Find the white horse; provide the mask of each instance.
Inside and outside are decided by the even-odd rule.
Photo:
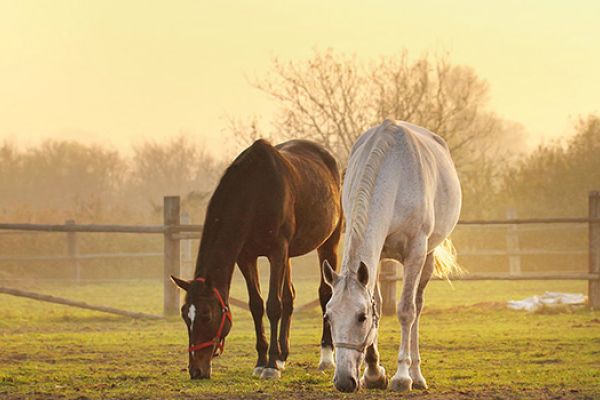
[[[403,289],[397,312],[402,331],[397,370],[391,381],[392,390],[407,391],[413,388],[424,389],[428,387],[421,372],[418,336],[419,318],[423,303],[423,292],[434,271],[443,276],[459,271],[448,237],[458,220],[461,204],[461,192],[458,177],[446,143],[441,137],[423,128],[408,123],[386,120],[379,126],[369,130],[359,137],[351,152],[343,188],[343,207],[346,214],[346,233],[341,274],[337,274],[325,260],[324,277],[334,290],[324,316],[331,324],[335,355],[334,385],[339,391],[354,392],[362,385],[368,388],[386,388],[388,383],[385,370],[379,363],[377,344],[378,323],[381,306],[381,298],[378,285],[378,266],[381,259],[388,258],[397,260],[404,265]],[[363,360],[367,363],[362,380],[358,380]]]

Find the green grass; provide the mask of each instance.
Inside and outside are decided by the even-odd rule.
[[[356,395],[343,395],[334,391],[331,384],[332,372],[320,373],[315,368],[318,362],[321,317],[318,309],[295,315],[291,336],[291,353],[287,368],[279,381],[262,381],[250,376],[255,360],[253,328],[249,312],[234,308],[234,326],[227,342],[225,354],[214,362],[211,381],[190,381],[187,374],[187,337],[183,322],[177,318],[159,321],[140,321],[67,307],[0,295],[0,398],[216,398],[381,398],[384,393],[363,391]],[[476,398],[509,399],[600,398],[600,313],[583,309],[531,314],[506,310],[503,305],[506,300],[521,298],[546,291],[586,292],[585,282],[456,282],[453,289],[446,282],[433,282],[426,293],[426,310],[422,320],[421,342],[424,373],[430,385],[429,391],[400,395],[387,391],[384,396],[397,398],[466,399]],[[162,288],[160,282],[87,283],[77,286],[64,283],[19,284],[25,289],[144,312],[159,313],[162,305]],[[382,359],[390,377],[394,372],[401,327],[394,316],[382,320],[380,343]],[[295,285],[298,293],[297,306],[316,297],[316,282],[298,279]],[[245,300],[244,285],[236,275],[232,293]]]

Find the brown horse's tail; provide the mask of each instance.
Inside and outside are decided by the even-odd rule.
[[[460,276],[465,272],[458,263],[456,250],[449,238],[446,238],[440,245],[435,248],[434,253],[434,263],[435,275],[448,280],[453,276]]]

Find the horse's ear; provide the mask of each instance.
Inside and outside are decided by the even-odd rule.
[[[360,283],[365,286],[368,284],[369,276],[369,272],[367,267],[364,262],[361,261],[357,273],[357,278]]]
[[[324,260],[323,265],[322,271],[324,279],[324,280],[329,286],[333,287],[339,278],[339,276],[329,263],[328,260]]]
[[[190,287],[190,282],[180,279],[172,275],[171,276],[172,281],[177,285],[177,286],[186,291],[188,291]]]

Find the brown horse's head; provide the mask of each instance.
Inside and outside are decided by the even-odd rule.
[[[207,379],[211,377],[213,357],[220,355],[223,350],[224,341],[231,328],[232,323],[231,314],[220,292],[202,277],[191,281],[185,281],[172,276],[173,283],[186,291],[185,302],[181,309],[181,315],[188,328],[189,344],[189,364],[188,368],[191,379]]]

